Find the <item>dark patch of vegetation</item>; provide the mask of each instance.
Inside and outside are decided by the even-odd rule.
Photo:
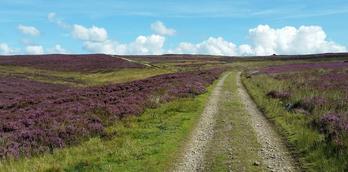
[[[266,96],[271,98],[280,99],[284,100],[290,98],[291,94],[289,92],[281,91],[277,91],[273,90],[269,92],[266,94]]]

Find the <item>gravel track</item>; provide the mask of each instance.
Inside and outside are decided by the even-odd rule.
[[[262,163],[269,171],[280,172],[294,172],[299,170],[295,165],[295,161],[294,161],[278,133],[274,129],[272,125],[258,109],[256,105],[250,97],[241,82],[240,77],[240,71],[237,75],[237,83],[240,99],[244,105],[250,119],[250,125],[255,131],[257,138],[257,140],[261,147],[258,153],[262,159]],[[230,73],[226,73],[217,83],[210,96],[207,104],[201,116],[197,125],[191,134],[190,140],[189,140],[184,149],[184,154],[174,166],[174,172],[185,172],[204,171],[204,155],[208,148],[208,144],[214,135],[214,127],[216,123],[216,116],[218,112],[218,104],[221,97],[223,84],[226,78]]]
[[[298,171],[294,164],[295,164],[289,152],[286,147],[283,143],[280,136],[278,134],[274,129],[272,125],[258,109],[256,105],[252,100],[241,82],[240,73],[238,73],[237,80],[237,85],[239,89],[239,93],[242,101],[246,109],[250,116],[251,124],[255,131],[257,136],[257,139],[261,146],[261,150],[259,151],[259,155],[263,160],[263,164],[271,171],[283,172]]]
[[[184,149],[184,155],[176,165],[175,163],[174,170],[176,172],[184,172],[202,171],[204,168],[204,155],[207,148],[209,142],[212,138],[214,134],[214,127],[216,122],[215,116],[218,112],[218,101],[221,94],[222,87],[226,78],[230,73],[228,73],[223,75],[214,88],[210,96],[207,104],[202,114],[196,127],[193,131],[187,145]]]

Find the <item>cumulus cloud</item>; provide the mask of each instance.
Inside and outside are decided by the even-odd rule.
[[[84,50],[95,53],[118,54],[156,54],[167,53],[190,54],[200,54],[223,55],[233,56],[236,55],[244,56],[282,54],[303,54],[347,51],[347,48],[332,41],[328,40],[325,31],[319,26],[302,26],[298,28],[290,26],[279,28],[273,28],[268,25],[258,25],[257,27],[250,29],[248,33],[250,43],[238,45],[221,37],[209,37],[208,39],[198,43],[182,42],[175,49],[167,50],[163,49],[166,38],[165,36],[170,36],[175,34],[176,30],[166,27],[160,20],[150,25],[155,34],[147,36],[140,35],[133,41],[129,43],[121,43],[108,37],[108,33],[105,28],[96,26],[88,27],[77,24],[70,25],[59,19],[55,13],[48,13],[48,20],[64,28],[68,29],[73,37],[82,41]]]
[[[165,40],[165,37],[158,35],[152,35],[148,36],[138,36],[135,41],[129,44],[129,54],[158,54],[162,53],[162,48],[164,44]]]
[[[103,42],[88,42],[90,41],[84,42],[83,48],[88,51],[90,52],[97,53],[114,54],[127,54],[127,45],[118,43],[119,42],[108,40],[107,40]]]
[[[268,55],[276,53],[277,54],[306,54],[313,53],[336,52],[341,52],[346,51],[346,47],[340,45],[334,42],[327,40],[327,36],[323,29],[319,26],[302,26],[298,28],[288,26],[278,29],[274,29],[267,25],[260,25],[255,28],[249,30],[249,36],[253,44],[253,50],[255,55]]]
[[[109,40],[108,40],[101,42],[94,42],[88,41],[84,43],[84,48],[90,52],[96,53],[117,54],[125,55],[126,54],[161,54],[163,45],[164,45],[165,39],[163,36],[157,35],[152,35],[148,36],[138,36],[133,42],[126,44],[122,44],[115,41]]]
[[[108,36],[106,29],[99,27],[93,26],[89,28],[78,24],[75,24],[71,25],[64,22],[64,21],[57,17],[56,13],[55,13],[52,12],[48,14],[48,20],[51,22],[56,24],[61,27],[70,31],[71,31],[71,35],[75,38],[83,41],[98,42],[102,42],[107,40]]]
[[[30,45],[25,48],[26,49],[26,53],[29,54],[35,55],[40,54],[44,54],[44,50],[42,46],[40,45]]]
[[[238,54],[238,50],[237,46],[233,43],[225,40],[221,37],[216,37],[218,38],[213,37],[209,37],[208,39],[200,43],[196,44],[194,44],[186,42],[180,43],[176,49],[177,50],[171,51],[175,53],[186,54],[202,54],[221,55],[236,55]]]
[[[106,41],[108,36],[107,31],[103,28],[93,26],[89,28],[85,27],[84,26],[75,24],[74,26],[73,24],[72,34],[74,37],[83,41],[100,42]]]
[[[302,26],[298,28],[287,26],[282,28],[276,29],[266,25],[260,25],[255,28],[250,29],[248,36],[251,42],[251,45],[247,44],[243,44],[238,46],[231,42],[225,40],[221,37],[211,37],[201,43],[195,44],[184,42],[179,44],[179,46],[174,50],[168,51],[171,53],[184,53],[201,54],[224,55],[239,55],[243,56],[248,55],[261,55],[284,54],[309,54],[314,53],[337,52],[342,52],[347,51],[347,48],[332,41],[327,41],[327,36],[323,29],[319,26]]]
[[[238,47],[239,51],[239,55],[244,56],[249,56],[254,55],[254,52],[251,46],[247,44],[243,44]]]
[[[96,26],[88,27],[77,24],[70,25],[59,19],[55,13],[48,13],[48,20],[70,31],[72,37],[82,41],[83,45],[83,48],[89,52],[94,53],[117,54],[160,54],[164,51],[162,49],[166,38],[162,35],[173,35],[175,32],[175,30],[167,28],[163,23],[157,22],[153,24],[153,29],[162,34],[155,34],[147,36],[140,35],[133,41],[129,43],[120,43],[117,41],[109,38],[107,30],[105,28]],[[59,52],[58,47],[54,48]]]
[[[167,28],[161,21],[156,21],[156,22],[151,24],[151,29],[157,34],[165,36],[171,36],[175,34],[176,32],[175,30],[171,28]]]
[[[10,55],[15,53],[16,51],[8,46],[6,43],[0,43],[0,55]]]
[[[33,36],[38,36],[40,35],[40,31],[36,28],[33,26],[18,25],[18,27],[17,27],[19,31],[23,34]]]
[[[56,44],[54,47],[47,50],[49,53],[56,54],[66,54],[69,52],[63,48],[62,47],[60,44]]]

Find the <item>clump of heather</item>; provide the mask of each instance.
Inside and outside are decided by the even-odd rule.
[[[290,98],[291,94],[289,92],[283,91],[277,91],[273,90],[269,92],[266,94],[266,96],[271,98],[284,100]]]
[[[347,114],[331,113],[327,113],[317,120],[314,121],[315,126],[319,129],[319,131],[325,135],[325,140],[330,143],[334,144],[334,145],[339,147],[342,148],[345,146],[348,136],[348,121],[346,117]]]
[[[320,96],[312,96],[314,97],[307,98],[306,97],[305,102],[307,102],[313,106],[317,106],[320,107],[324,106],[329,103],[329,100],[327,98]]]
[[[321,108],[327,104],[328,102],[329,101],[325,98],[320,96],[316,96],[312,97],[309,97],[299,100],[294,103],[288,103],[286,108],[287,108],[288,111],[293,111],[302,113],[307,114],[311,114],[314,110],[316,108]]]
[[[11,94],[5,98],[1,96],[0,113],[0,157],[10,157],[29,156],[59,148],[80,142],[84,138],[97,135],[101,136],[105,134],[105,127],[110,124],[115,120],[131,115],[138,115],[142,113],[146,107],[153,107],[153,103],[157,103],[169,101],[176,98],[194,96],[205,92],[207,86],[217,79],[222,72],[220,69],[211,69],[211,70],[159,75],[151,78],[119,84],[87,88],[63,88],[59,91],[54,90],[57,88],[46,88],[47,93],[34,94],[34,92],[19,91],[17,97]],[[27,82],[26,80],[17,78],[18,85],[32,88],[32,84],[36,85],[38,83]],[[0,94],[11,92],[16,93],[17,87],[13,86],[3,90]],[[1,83],[6,83],[7,78],[0,78]],[[154,102],[148,104],[148,101],[153,101],[154,94],[156,98]]]

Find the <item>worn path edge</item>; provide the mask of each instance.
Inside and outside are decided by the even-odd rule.
[[[241,81],[241,72],[239,72],[237,78],[237,85],[239,90],[239,94],[247,112],[249,113],[252,127],[253,127],[257,136],[257,140],[261,146],[259,153],[259,155],[263,160],[264,165],[271,171],[284,172],[288,172],[298,171],[295,165],[295,162],[283,141],[282,142],[281,136],[277,133],[272,125],[264,115],[258,109],[256,105],[251,98],[247,92]]]

